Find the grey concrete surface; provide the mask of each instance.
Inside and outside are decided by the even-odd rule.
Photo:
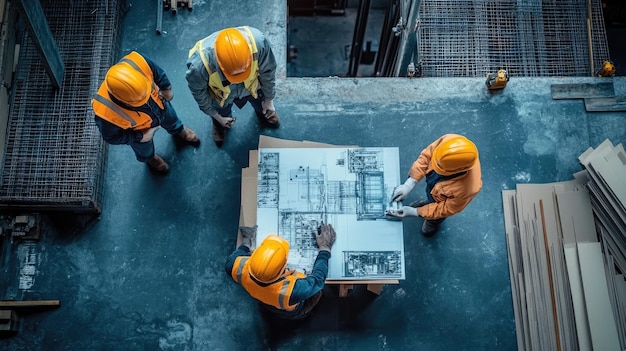
[[[626,141],[625,113],[586,113],[582,100],[551,100],[550,84],[600,81],[599,78],[512,78],[504,92],[489,94],[482,78],[448,79],[395,79],[285,78],[283,64],[275,104],[283,122],[278,130],[261,129],[250,106],[234,112],[238,119],[221,150],[210,140],[211,121],[198,110],[184,79],[186,53],[197,40],[222,27],[249,24],[269,33],[278,57],[285,58],[285,3],[194,1],[194,10],[164,16],[162,36],[154,33],[154,7],[135,2],[127,16],[122,51],[140,50],[161,64],[172,80],[175,97],[173,104],[186,125],[197,131],[203,141],[198,148],[180,145],[162,130],[155,136],[157,150],[172,166],[166,177],[153,174],[124,146],[110,146],[102,216],[87,224],[72,216],[46,215],[42,240],[31,246],[20,246],[11,254],[16,264],[6,274],[11,276],[5,297],[62,300],[60,309],[25,315],[19,335],[0,341],[0,350],[491,350],[516,350],[516,343],[500,191],[514,188],[517,183],[540,183],[567,180],[580,169],[576,157],[590,146],[594,147],[608,137],[615,143]],[[233,283],[223,269],[224,259],[234,248],[239,215],[241,168],[248,165],[248,150],[257,148],[259,134],[287,139],[399,148],[401,170],[404,174],[423,148],[444,133],[462,133],[474,141],[480,150],[484,185],[480,194],[462,213],[448,219],[435,237],[427,239],[420,234],[421,219],[409,219],[404,222],[406,278],[397,285],[388,285],[378,297],[358,287],[348,298],[338,298],[336,286],[327,286],[322,301],[310,319],[301,323],[281,323],[265,316],[242,288]],[[37,261],[34,285],[27,291],[18,289],[19,266],[30,259]],[[617,93],[626,94],[626,80],[614,78]],[[420,184],[408,200],[423,197],[424,184]]]

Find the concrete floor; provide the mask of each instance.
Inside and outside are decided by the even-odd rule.
[[[60,309],[26,315],[18,335],[0,342],[0,350],[481,350],[516,350],[516,342],[502,210],[501,190],[514,188],[517,183],[540,183],[567,180],[580,169],[576,156],[609,137],[614,143],[626,142],[625,113],[586,113],[582,100],[551,100],[550,84],[601,81],[597,78],[513,78],[502,94],[487,93],[483,79],[396,79],[284,78],[286,70],[283,63],[275,103],[283,122],[278,130],[261,130],[250,106],[235,112],[238,119],[221,150],[210,139],[210,120],[198,110],[184,79],[186,53],[195,41],[225,26],[249,24],[269,33],[279,58],[285,58],[286,29],[284,4],[272,5],[259,0],[224,6],[224,2],[197,0],[192,12],[180,11],[176,16],[164,15],[164,35],[155,35],[155,7],[135,2],[127,16],[122,51],[139,50],[163,65],[174,86],[174,105],[185,124],[199,132],[203,142],[198,149],[179,145],[163,131],[156,134],[157,151],[170,163],[171,171],[165,178],[154,174],[135,160],[129,147],[111,146],[109,151],[102,216],[84,228],[80,217],[55,215],[45,216],[41,242],[31,245],[11,245],[6,253],[8,285],[4,298],[27,299],[61,299]],[[338,298],[336,286],[327,286],[315,314],[305,322],[288,324],[269,319],[258,310],[256,303],[222,271],[225,258],[234,248],[239,216],[241,168],[248,166],[248,150],[256,148],[259,134],[294,140],[309,140],[335,144],[399,147],[402,172],[406,172],[423,147],[444,133],[463,133],[475,142],[481,152],[484,189],[463,213],[446,220],[441,232],[429,240],[419,234],[421,219],[409,219],[404,222],[406,280],[385,287],[380,297],[359,288],[346,298]],[[28,259],[37,261],[34,285],[28,290],[18,289],[19,269]],[[617,94],[626,94],[626,80],[613,78]],[[422,183],[408,200],[423,196]]]

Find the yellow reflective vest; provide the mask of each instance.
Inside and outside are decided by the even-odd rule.
[[[275,281],[265,286],[261,285],[250,276],[248,260],[251,256],[240,256],[235,260],[231,275],[234,281],[242,285],[247,292],[255,299],[267,305],[269,305],[281,310],[292,311],[297,307],[298,304],[290,305],[289,302],[296,280],[305,276],[302,272],[288,271]]]
[[[206,43],[207,37],[197,42],[189,52],[189,58],[197,51],[209,76],[208,84],[208,88],[209,93],[214,100],[218,102],[219,106],[223,107],[225,102],[230,94],[231,90],[229,85],[224,85],[220,74],[216,59],[211,62],[208,57],[215,57],[215,54],[207,55],[205,48],[212,53],[214,51],[212,42]],[[238,30],[246,32],[248,38],[247,42],[253,57],[251,72],[247,79],[243,83],[245,87],[255,99],[258,98],[258,89],[259,85],[258,78],[259,67],[258,66],[258,49],[253,35],[247,26],[237,28]]]
[[[92,106],[94,111],[97,116],[123,129],[127,129],[142,130],[150,128],[153,120],[151,116],[143,112],[127,109],[120,106],[112,101],[107,88],[106,82],[103,82],[92,102]],[[119,63],[127,64],[144,75],[152,84],[151,98],[161,109],[165,109],[163,103],[159,96],[159,87],[154,83],[152,71],[144,58],[138,53],[133,51],[121,59]]]

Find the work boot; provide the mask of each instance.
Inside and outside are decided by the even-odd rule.
[[[214,141],[218,148],[222,146],[224,142],[226,132],[226,128],[218,124],[214,123],[212,133]]]
[[[179,133],[176,135],[179,137],[183,140],[190,144],[195,145],[199,145],[200,141],[200,140],[197,134],[192,130],[186,127],[183,127],[183,130]]]
[[[436,234],[443,220],[427,220],[425,218],[422,227],[422,234],[427,237],[431,237]]]
[[[155,154],[153,159],[147,163],[150,168],[159,173],[160,173],[164,174],[168,172],[169,168],[169,166],[160,156]]]
[[[262,125],[272,128],[278,128],[280,124],[280,120],[278,115],[276,111],[271,110],[267,110],[265,114],[256,114],[258,118]]]

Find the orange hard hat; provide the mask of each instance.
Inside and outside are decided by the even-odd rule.
[[[285,270],[287,262],[287,258],[289,250],[289,244],[285,239],[273,234],[271,234],[265,238],[258,248],[254,250],[249,260],[249,271],[251,276],[262,283],[270,283],[278,279]]]
[[[215,51],[218,63],[221,70],[230,83],[240,83],[246,80],[250,75],[252,67],[252,54],[248,42],[241,32],[236,28],[228,28],[220,31],[217,36],[215,42]]]
[[[474,143],[465,137],[463,136],[457,136],[444,141],[435,148],[432,155],[431,162],[433,168],[436,173],[446,176],[466,171],[473,167],[478,159],[478,151]]]
[[[151,90],[151,84],[145,75],[133,68],[128,63],[117,63],[110,68],[107,73],[105,78],[105,82],[108,92],[117,99],[125,103],[130,106],[135,107],[141,106],[147,102],[150,96]]]

